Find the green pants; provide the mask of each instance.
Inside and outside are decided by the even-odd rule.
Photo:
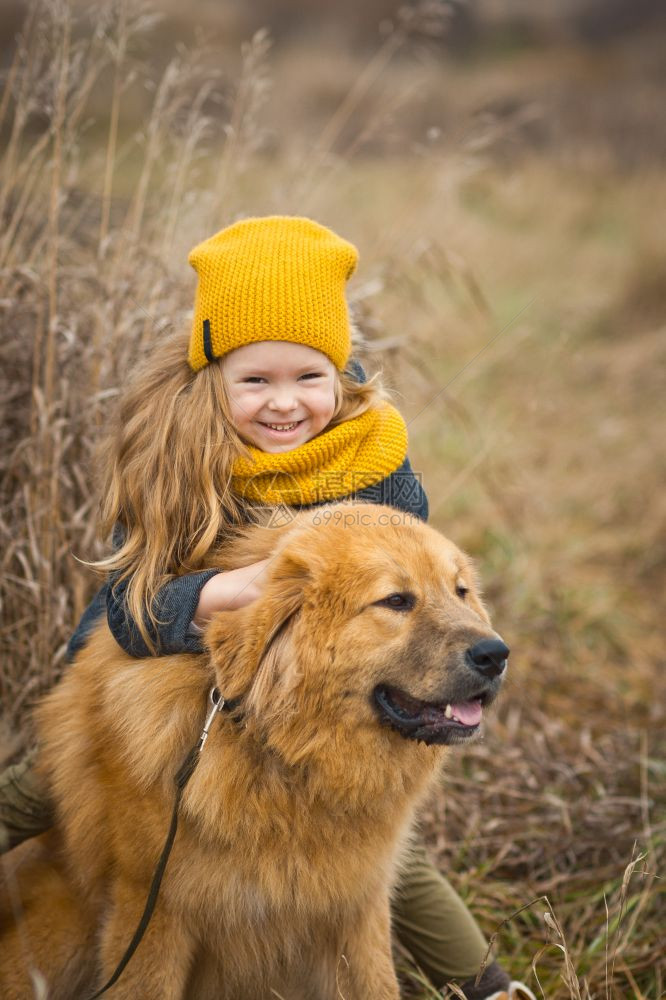
[[[451,980],[468,980],[476,975],[487,952],[487,944],[476,922],[460,897],[429,860],[423,845],[418,843],[411,848],[407,858],[407,865],[398,884],[392,908],[392,920],[398,939],[420,968],[438,989]]]
[[[29,838],[44,832],[53,824],[53,810],[34,768],[36,748],[27,753],[20,762],[5,769],[0,775],[0,852],[8,850]]]
[[[419,844],[410,848],[406,865],[399,882],[392,909],[392,920],[400,943],[438,989],[451,979],[465,980],[475,975],[486,953],[486,943],[474,919],[459,896],[427,858],[424,847]],[[0,850],[6,850],[48,829],[53,821],[52,808],[33,768],[35,753],[33,749],[21,762],[6,769],[0,776]]]

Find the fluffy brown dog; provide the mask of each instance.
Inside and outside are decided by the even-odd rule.
[[[392,509],[349,503],[302,513],[285,529],[254,528],[225,557],[222,569],[274,555],[263,596],[243,609],[217,614],[206,632],[207,655],[181,655],[138,661],[123,654],[103,623],[38,713],[42,765],[57,807],[56,830],[10,854],[9,888],[21,896],[24,915],[18,927],[6,902],[0,951],[0,994],[7,1000],[33,997],[28,969],[41,970],[53,998],[86,998],[108,978],[123,953],[142,912],[174,803],[174,774],[201,731],[212,684],[240,707],[216,718],[182,802],[180,826],[152,922],[135,955],[109,997],[137,1000],[274,1000],[397,1000],[398,989],[390,952],[389,895],[416,807],[438,772],[448,744],[466,741],[478,732],[483,706],[496,695],[509,651],[489,625],[466,556],[433,529]]]

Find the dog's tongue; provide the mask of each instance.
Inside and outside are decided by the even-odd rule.
[[[476,700],[467,702],[451,704],[451,711],[454,719],[467,726],[475,726],[480,723],[482,716],[482,706],[480,700]]]

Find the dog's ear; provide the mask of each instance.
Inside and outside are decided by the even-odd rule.
[[[218,685],[226,698],[236,698],[246,693],[271,649],[286,632],[303,604],[305,587],[311,575],[306,555],[289,551],[278,555],[270,569],[264,591],[256,601],[238,610],[221,612],[215,616],[206,630],[205,641],[215,668]]]
[[[283,701],[300,676],[300,666],[290,642],[292,628],[303,606],[306,587],[310,577],[309,560],[290,551],[280,557],[268,587],[262,610],[265,616],[263,622],[263,645],[257,661],[255,674],[248,694],[247,709],[255,712],[266,721],[269,717],[282,711]]]
[[[288,622],[302,607],[306,585],[310,579],[310,567],[306,556],[299,552],[287,551],[276,557],[275,564],[270,571],[265,596],[261,603],[265,617],[264,651],[284,629]]]

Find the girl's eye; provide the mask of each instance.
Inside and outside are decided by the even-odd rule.
[[[259,384],[266,381],[265,377],[257,376],[247,376],[242,379],[243,383]],[[299,376],[299,380],[306,379],[310,380],[313,379],[317,379],[322,377],[322,373],[318,372],[311,372]]]
[[[380,606],[386,607],[400,611],[409,611],[413,609],[416,599],[413,594],[408,592],[404,593],[394,593],[374,603]]]

